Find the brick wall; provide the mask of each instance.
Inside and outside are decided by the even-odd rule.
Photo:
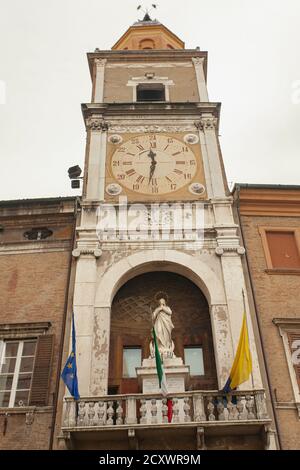
[[[58,367],[65,308],[65,302],[69,280],[69,268],[72,245],[72,238],[74,222],[74,202],[70,202],[70,207],[62,209],[62,202],[54,206],[53,201],[47,206],[47,202],[22,204],[11,204],[4,208],[0,206],[0,221],[5,230],[0,235],[0,325],[7,324],[13,327],[14,324],[48,322],[52,323],[46,333],[54,336],[54,347],[50,378],[49,395],[47,406],[43,407],[5,408],[0,408],[0,449],[48,449],[50,440],[54,400],[56,391]],[[29,241],[23,238],[24,229],[43,226],[50,227],[53,232],[52,236],[45,240]],[[67,213],[62,214],[62,210]]]
[[[267,360],[267,366],[269,371],[272,391],[276,390],[278,405],[285,404],[282,409],[276,408],[280,434],[284,449],[300,449],[300,420],[296,409],[290,409],[288,403],[293,404],[294,399],[293,391],[282,340],[277,326],[271,321],[275,318],[287,318],[300,317],[300,275],[271,275],[265,272],[267,268],[263,247],[259,231],[259,226],[282,227],[299,227],[299,218],[291,217],[247,216],[241,217],[245,240],[258,309]]]

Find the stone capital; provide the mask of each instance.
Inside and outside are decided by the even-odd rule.
[[[203,65],[204,62],[204,58],[202,57],[192,57],[192,61],[196,67],[197,66]]]
[[[90,117],[86,121],[86,127],[88,130],[97,131],[108,131],[108,129],[109,127],[107,122],[106,122],[102,119]]]
[[[215,130],[217,127],[218,123],[218,119],[214,117],[204,117],[206,118],[202,118],[198,121],[194,121],[196,122],[194,123],[197,129],[201,131],[210,130]]]
[[[100,68],[102,67],[106,67],[105,66],[107,62],[107,59],[103,59],[95,58],[94,61],[95,65]]]
[[[89,255],[93,256],[97,259],[101,257],[102,253],[102,250],[98,248],[91,248],[85,247],[87,248],[81,247],[79,248],[75,248],[72,252],[72,256],[77,259],[80,258],[81,255]]]
[[[228,246],[224,247],[218,246],[215,250],[216,255],[221,257],[222,256],[227,254],[228,255],[236,254],[240,256],[243,256],[245,253],[245,248],[240,246]]]

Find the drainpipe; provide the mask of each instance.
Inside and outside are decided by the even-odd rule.
[[[49,444],[49,450],[52,450],[53,446],[55,427],[56,421],[56,417],[58,405],[58,398],[60,382],[60,378],[62,365],[62,359],[64,343],[65,335],[66,322],[68,309],[68,305],[70,286],[72,266],[72,251],[74,247],[76,234],[76,223],[78,210],[78,198],[76,198],[74,202],[74,224],[71,245],[71,250],[69,264],[68,268],[67,283],[65,299],[64,306],[64,311],[62,323],[62,329],[59,348],[57,369],[55,390],[54,395],[53,415],[52,417],[50,437]]]
[[[247,247],[245,239],[243,227],[241,222],[240,207],[240,186],[238,185],[236,186],[237,196],[236,205],[239,225],[242,241],[246,251],[245,256],[246,263],[248,272],[252,296],[254,304],[254,308],[261,346],[264,364],[268,386],[270,394],[272,410],[274,418],[274,421],[277,433],[277,437],[279,446],[279,450],[283,449],[280,435],[280,431],[276,412],[275,405],[269,372],[268,369],[265,349],[260,319],[258,313],[258,307],[255,293],[254,286],[251,274]]]

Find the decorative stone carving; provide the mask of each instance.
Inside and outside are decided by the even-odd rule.
[[[164,423],[168,423],[168,412],[167,399],[165,398],[163,399],[162,400],[162,422]]]
[[[106,192],[110,195],[115,196],[119,195],[122,191],[122,187],[117,183],[112,183],[106,186]]]
[[[173,125],[175,126],[169,125],[164,126],[158,125],[140,125],[120,126],[116,125],[111,122],[109,125],[109,131],[115,133],[157,133],[161,132],[166,133],[189,132],[195,131],[195,127],[192,125],[185,125],[179,126]]]
[[[156,424],[157,422],[157,410],[156,399],[152,399],[151,402],[151,413],[152,417],[151,422],[152,424]]]
[[[113,401],[109,401],[108,403],[107,416],[107,425],[111,425],[115,424],[113,422],[114,411],[113,406]]]
[[[95,402],[90,402],[89,405],[88,414],[89,422],[89,426],[94,426],[95,424],[94,420],[95,414]]]
[[[191,133],[184,135],[184,140],[187,144],[194,145],[198,143],[199,141],[199,136],[195,135],[197,134],[192,134]]]
[[[184,400],[184,404],[183,408],[185,416],[184,417],[184,422],[190,422],[191,420],[190,412],[189,397],[185,397]]]
[[[72,251],[72,254],[74,258],[78,258],[82,255],[93,255],[96,259],[100,258],[102,254],[102,250],[98,248],[94,249],[77,248]]]
[[[77,419],[77,426],[81,427],[84,426],[85,420],[86,411],[85,410],[85,403],[83,402],[79,402],[78,416]]]
[[[117,145],[117,144],[121,144],[123,141],[123,140],[122,136],[121,136],[117,134],[110,135],[108,139],[110,143]]]
[[[179,407],[179,403],[177,398],[174,398],[173,401],[173,423],[178,423],[179,421],[179,411],[180,411]]]
[[[86,120],[86,127],[88,130],[97,131],[108,131],[109,126],[107,122],[106,123],[103,119],[99,119],[91,117]]]
[[[234,247],[217,247],[215,250],[216,255],[218,256],[222,256],[226,253],[236,253],[241,256],[243,256],[245,253],[245,248],[240,246],[236,246]]]
[[[192,194],[199,195],[204,194],[206,189],[204,185],[198,182],[195,182],[190,185],[189,186],[189,190]]]
[[[104,403],[103,401],[99,401],[98,404],[98,424],[101,426],[105,424],[105,410]]]
[[[215,421],[216,417],[215,419],[214,410],[215,410],[214,399],[211,395],[209,398],[208,396],[208,403],[207,407],[208,413],[208,420],[211,421]]]
[[[246,397],[246,405],[245,405],[248,412],[247,417],[248,420],[252,420],[255,419],[254,408],[254,401],[252,396],[248,395]]]
[[[268,417],[268,413],[266,405],[266,401],[265,394],[264,392],[258,392],[255,396],[255,400],[257,415],[257,419],[267,419]]]
[[[122,425],[123,423],[123,414],[122,401],[120,400],[117,401],[116,416],[116,424],[118,425]]]
[[[140,411],[140,424],[146,424],[147,422],[147,416],[146,418],[147,410],[146,401],[145,399],[141,399],[140,404],[141,402]]]
[[[167,358],[172,358],[174,355],[174,343],[172,340],[172,330],[175,329],[171,319],[172,313],[171,308],[167,306],[165,298],[159,298],[159,305],[152,313],[152,320],[154,327],[159,351],[162,357]],[[155,350],[153,341],[151,341],[150,347],[151,357],[155,357]]]
[[[202,57],[193,57],[192,59],[192,63],[193,62],[195,66],[199,66],[203,65],[204,61],[204,58]]]
[[[218,119],[213,117],[205,117],[207,118],[202,118],[198,121],[195,122],[195,124],[196,128],[202,131],[209,130],[215,130],[217,127],[218,123]]]
[[[99,67],[105,67],[107,61],[108,60],[104,59],[95,58],[94,61],[96,66]]]

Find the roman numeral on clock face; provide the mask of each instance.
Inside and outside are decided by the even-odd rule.
[[[141,174],[136,180],[137,183],[143,183],[145,179],[145,176],[144,178]]]
[[[125,172],[128,176],[134,176],[132,175],[136,174],[135,170],[133,169],[131,169]]]

